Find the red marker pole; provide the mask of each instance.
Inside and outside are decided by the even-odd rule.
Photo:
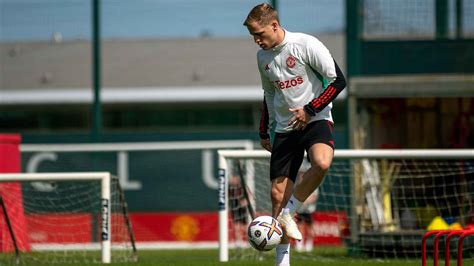
[[[0,182],[0,195],[3,199],[4,205],[10,221],[18,249],[21,251],[30,251],[30,246],[23,206],[23,199],[22,195],[21,184],[17,182]],[[19,147],[21,140],[20,134],[0,134],[0,173],[19,173],[21,167],[20,160],[21,162]],[[14,251],[14,246],[11,234],[4,216],[4,210],[0,214],[0,252],[10,252]]]

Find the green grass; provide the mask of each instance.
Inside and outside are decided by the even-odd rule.
[[[230,260],[229,262],[223,263],[218,262],[218,254],[217,250],[185,250],[181,251],[143,251],[139,253],[139,263],[136,265],[174,265],[178,266],[185,265],[218,265],[222,266],[241,265],[274,265],[274,260],[273,256],[274,252],[270,252],[263,260],[245,259]],[[295,255],[291,262],[294,265],[315,265],[322,266],[326,265],[335,266],[363,266],[372,265],[403,266],[420,265],[421,260],[389,260],[359,259],[347,257],[312,255],[303,257]]]
[[[138,250],[138,262],[117,263],[113,263],[109,265],[152,266],[159,266],[163,265],[170,266],[209,266],[216,265],[223,266],[244,265],[248,266],[259,265],[274,265],[274,251],[262,253],[258,253],[252,249],[247,249],[243,251],[243,258],[236,258],[238,250],[230,250],[229,255],[231,258],[229,262],[222,263],[218,261],[218,250],[214,249],[204,250],[198,249],[196,250]],[[346,248],[328,247],[318,247],[311,253],[298,253],[292,250],[291,264],[298,266],[314,265],[323,266],[374,266],[378,265],[385,266],[419,266],[421,263],[421,258],[406,259],[383,259],[363,257],[354,257],[348,256]],[[74,260],[74,263],[54,263],[54,260],[60,259],[64,253],[60,252],[51,253],[45,252],[37,252],[21,254],[22,262],[20,265],[87,266],[96,266],[102,264],[96,263],[83,263],[87,260],[91,260],[100,261],[100,251],[76,252],[67,251],[68,260]],[[14,265],[14,253],[0,253],[0,265]],[[474,265],[474,256],[465,256],[464,265]],[[432,258],[428,258],[427,266],[433,264]],[[450,265],[457,265],[453,257]],[[444,261],[440,257],[440,265],[444,265]],[[121,255],[130,254],[126,252],[116,251],[121,253]]]
[[[218,262],[218,252],[215,248],[211,250],[144,250],[138,252],[138,262],[134,263],[113,263],[110,265],[130,265],[143,266],[148,265],[191,266],[196,265],[205,266],[218,265],[222,266],[243,265],[274,265],[274,252],[265,253],[261,260],[251,259],[231,259],[229,262],[223,263]],[[421,263],[421,259],[401,260],[397,260],[365,258],[355,258],[346,256],[339,250],[334,248],[331,250],[316,250],[314,253],[302,255],[293,252],[291,264],[301,266],[307,265],[330,266],[370,266],[374,265],[393,266],[419,266]],[[56,265],[95,266],[100,265],[96,263],[52,264],[47,261],[45,265]],[[0,255],[0,265],[13,265],[2,263],[2,258],[6,258]],[[37,262],[33,264],[20,264],[23,265],[38,265]],[[47,255],[42,252],[42,256]],[[432,264],[431,259],[428,264]],[[79,255],[77,260],[80,261]],[[233,255],[232,250],[230,255]]]

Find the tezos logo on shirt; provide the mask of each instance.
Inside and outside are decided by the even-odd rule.
[[[289,80],[283,81],[279,81],[281,80],[274,81],[275,86],[281,90],[286,89],[293,87],[295,87],[298,85],[302,84],[304,81],[303,77],[299,76],[296,76],[298,77]]]

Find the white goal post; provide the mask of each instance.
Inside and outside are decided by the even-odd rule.
[[[405,233],[415,231],[401,230],[400,225],[388,220],[384,220],[383,216],[389,213],[389,218],[395,220],[396,216],[405,209],[401,208],[396,210],[390,205],[390,201],[395,202],[403,199],[391,199],[390,191],[395,180],[408,179],[413,176],[421,180],[427,177],[448,177],[460,174],[467,174],[470,178],[467,182],[467,187],[474,187],[474,181],[471,177],[474,172],[474,149],[367,149],[365,150],[335,150],[335,159],[327,175],[335,175],[336,178],[327,176],[323,184],[331,182],[327,179],[338,179],[342,176],[351,176],[345,184],[337,184],[349,192],[347,196],[342,193],[334,193],[336,197],[343,197],[344,204],[340,209],[346,209],[351,233],[346,242],[359,244],[362,233],[372,237],[372,233],[386,234]],[[269,179],[268,173],[270,153],[264,150],[219,150],[219,192],[218,207],[219,229],[219,261],[229,261],[229,249],[234,248],[229,245],[229,225],[233,223],[229,219],[229,178],[236,165],[235,161],[243,161],[245,170],[245,178],[250,179],[246,185],[250,191],[250,202],[259,193],[254,186],[252,179]],[[261,161],[264,166],[262,172],[257,172],[255,165],[257,161]],[[264,191],[263,197],[270,203],[269,191]],[[467,199],[470,201],[458,208],[469,206],[472,199]],[[361,215],[361,209],[367,209],[367,214]],[[468,191],[464,198],[471,196],[473,192]],[[378,223],[377,218],[383,220],[386,224]],[[386,252],[375,247],[375,252]],[[345,164],[340,167],[336,161]],[[357,193],[362,199],[355,199]],[[397,189],[406,184],[398,184]],[[367,218],[365,224],[360,220]],[[420,187],[413,187],[413,192]],[[325,190],[319,193],[324,196]],[[463,161],[468,161],[467,167]],[[376,240],[370,239],[372,244]],[[365,248],[363,242],[361,249]],[[390,217],[396,212],[395,217]],[[442,163],[447,162],[452,165]],[[399,224],[401,219],[397,219]],[[366,232],[364,228],[369,228]]]
[[[112,231],[110,226],[111,224],[111,210],[110,206],[111,198],[111,175],[107,172],[79,172],[77,173],[30,173],[26,174],[20,173],[16,174],[12,173],[0,174],[0,183],[7,182],[22,182],[26,181],[37,182],[46,181],[50,182],[61,181],[99,181],[101,186],[100,191],[101,208],[100,211],[100,225],[101,259],[102,263],[111,263],[111,247]]]

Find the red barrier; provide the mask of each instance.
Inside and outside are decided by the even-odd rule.
[[[453,236],[458,235],[460,235],[465,231],[461,230],[455,230],[448,234],[447,238],[446,236],[445,245],[445,266],[449,266],[450,264],[450,241]]]
[[[0,183],[0,194],[2,197],[14,232],[18,247],[20,251],[30,251],[30,244],[27,235],[27,230],[23,207],[23,201],[21,187],[20,183],[10,183]],[[0,173],[16,173],[20,172],[20,156],[19,145],[21,141],[21,137],[16,134],[0,134]],[[2,211],[0,214],[0,252],[9,252],[14,251],[14,248],[11,236]]]
[[[474,230],[466,230],[460,237],[458,241],[458,249],[457,260],[457,264],[458,266],[462,266],[462,247],[463,241],[467,236],[474,235]]]
[[[435,235],[434,242],[434,255],[433,253],[434,259],[434,266],[438,266],[439,250],[438,243],[439,245],[439,239],[444,235],[448,234],[452,232],[452,230],[443,230],[439,232]]]
[[[462,266],[462,247],[464,239],[469,236],[474,234],[474,230],[432,230],[434,231],[429,231],[424,234],[422,238],[422,266],[426,266],[427,260],[427,239],[431,236],[435,235],[434,239],[433,254],[433,265],[438,266],[439,240],[442,236],[447,235],[445,241],[445,266],[450,266],[450,239],[456,235],[460,235],[458,242],[457,253],[457,265]]]
[[[427,255],[426,246],[427,238],[441,231],[439,230],[434,230],[426,232],[422,238],[422,248],[421,246],[422,252],[422,266],[426,266]]]

